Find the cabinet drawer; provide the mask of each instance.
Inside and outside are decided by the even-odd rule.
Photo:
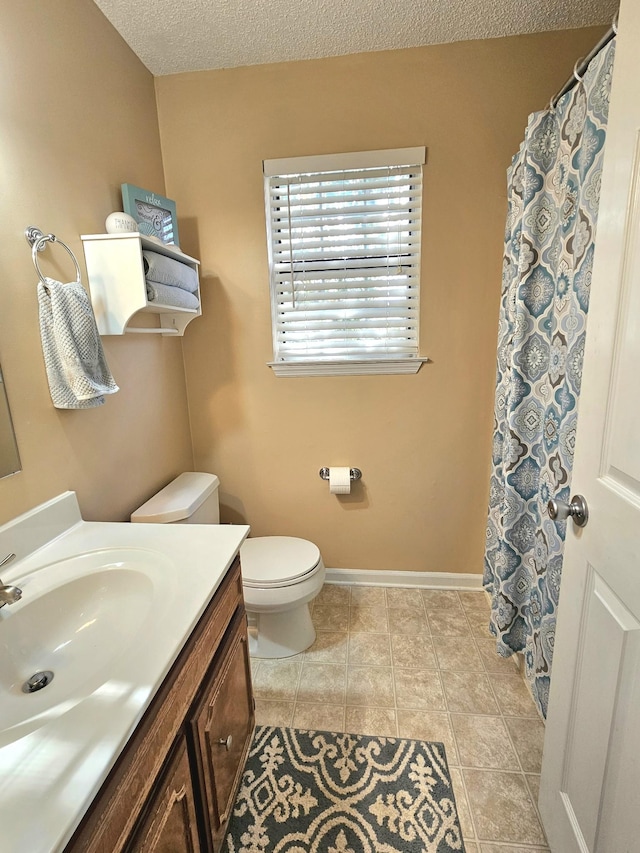
[[[199,777],[199,786],[203,795],[204,824],[207,828],[205,840],[210,851],[218,851],[223,836],[237,790],[253,731],[254,715],[250,678],[246,622],[243,615],[238,615],[230,627],[219,659],[213,667],[200,700],[194,707],[187,721],[187,734]]]

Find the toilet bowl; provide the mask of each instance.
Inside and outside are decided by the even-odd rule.
[[[247,539],[240,549],[240,556],[244,598],[249,624],[249,645],[252,656],[263,658],[282,658],[297,654],[309,647],[315,641],[315,633],[308,606],[320,591],[324,582],[325,568],[319,549],[312,543],[303,539],[285,536],[265,536]],[[131,515],[131,521],[139,523],[219,523],[218,477],[208,473],[189,472],[181,474]]]

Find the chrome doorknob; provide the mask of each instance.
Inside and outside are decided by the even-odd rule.
[[[578,527],[582,527],[586,526],[589,517],[588,506],[585,498],[581,495],[574,495],[570,503],[553,499],[549,501],[547,507],[551,520],[563,521],[570,517]]]

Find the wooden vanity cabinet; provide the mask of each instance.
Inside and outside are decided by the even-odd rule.
[[[254,717],[246,623],[239,561],[237,557],[75,833],[64,853],[219,853],[253,733]]]

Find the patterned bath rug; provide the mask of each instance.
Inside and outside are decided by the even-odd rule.
[[[227,833],[224,853],[454,853],[464,853],[464,846],[443,744],[403,739],[259,726],[256,730]]]

